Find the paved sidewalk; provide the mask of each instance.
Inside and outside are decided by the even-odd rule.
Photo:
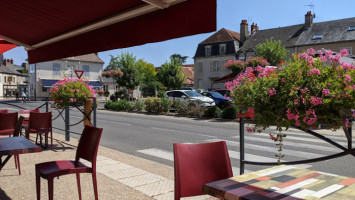
[[[98,152],[97,169],[97,175],[99,199],[110,200],[173,200],[174,176],[173,168],[171,167],[133,156],[106,148],[100,147]],[[63,160],[74,159],[78,140],[71,138],[71,142],[66,142],[63,135],[54,134],[54,151],[43,149],[41,153],[20,154],[21,171],[22,175],[18,175],[18,171],[15,167],[13,159],[10,159],[0,173],[0,200],[21,200],[36,199],[35,174],[35,164],[55,160]],[[67,175],[54,180],[54,199],[78,199],[78,195],[75,175]],[[94,199],[91,174],[81,174],[82,199]],[[41,199],[48,199],[47,181],[41,178]],[[201,200],[214,199],[214,198],[206,196],[185,199]],[[31,141],[35,140],[35,135],[31,135]]]

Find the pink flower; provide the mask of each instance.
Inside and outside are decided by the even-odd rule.
[[[315,68],[314,68],[310,69],[311,70],[307,73],[309,74],[312,74],[321,75],[320,70]]]
[[[281,81],[283,84],[285,82],[285,78],[282,78]]]
[[[308,49],[307,52],[308,54],[313,56],[314,54],[315,56],[315,50],[312,48]]]
[[[346,49],[342,49],[340,53],[341,53],[342,56],[345,56],[349,54],[349,51]]]
[[[354,66],[348,63],[343,62],[342,61],[341,66],[344,70],[354,70],[355,68]]]
[[[315,106],[322,104],[322,98],[318,97],[311,97],[311,102],[310,100],[311,104],[313,104]]]
[[[329,96],[330,94],[329,89],[323,88],[323,95],[325,96]]]
[[[348,82],[351,82],[351,76],[347,74],[346,73],[345,77]]]
[[[301,89],[301,93],[303,94],[308,91],[310,90],[306,87],[303,89]]]
[[[255,127],[249,128],[251,127],[246,127],[248,133],[256,132],[255,131]]]
[[[300,74],[302,74],[302,71],[300,70],[297,72]]]
[[[270,96],[272,96],[276,94],[276,90],[274,87],[271,91],[271,89],[267,89],[268,92]]]
[[[303,123],[304,121],[307,125],[311,126],[317,121],[317,117],[314,111],[315,110],[309,109],[310,110],[306,111],[306,115],[303,120]]]
[[[75,102],[75,99],[71,98],[68,100],[71,102]]]
[[[344,122],[346,127],[348,128],[349,126],[349,120],[347,119],[346,118],[345,122]]]
[[[270,139],[274,141],[278,140],[276,139],[278,138],[274,137],[271,133],[269,133]]]
[[[298,103],[298,99],[294,99],[294,105],[297,105]]]

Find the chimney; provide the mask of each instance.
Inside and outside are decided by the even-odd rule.
[[[10,62],[12,65],[13,63],[13,59],[11,57]]]
[[[313,16],[311,12],[312,11],[308,11],[306,15],[305,16],[305,25],[306,27],[310,27],[312,25],[313,21]]]
[[[240,39],[243,44],[247,39],[249,35],[248,26],[247,20],[242,20],[241,24],[240,25]]]
[[[251,35],[257,31],[258,31],[259,28],[258,27],[256,23],[255,25],[253,21],[253,24],[251,26]]]

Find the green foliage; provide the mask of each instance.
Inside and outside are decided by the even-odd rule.
[[[183,65],[185,62],[186,64],[186,58],[187,60],[188,56],[183,56],[180,54],[174,54],[170,56],[170,60],[172,60],[177,59],[180,64]]]
[[[258,45],[256,47],[256,55],[264,58],[271,64],[269,65],[275,66],[277,65],[287,58],[288,51],[286,50],[284,46],[281,45],[281,41],[279,39],[278,41],[274,40],[270,39],[272,40],[266,40],[266,42]]]
[[[170,101],[166,98],[160,98],[152,97],[148,97],[144,102],[144,107],[147,112],[151,112],[158,113],[168,112],[170,108]]]
[[[136,58],[131,54],[127,52],[122,52],[121,54],[114,58],[111,54],[111,59],[109,64],[106,68],[105,70],[118,69],[124,74],[121,76],[113,77],[119,85],[127,88],[133,90],[140,84],[140,78],[138,67],[139,69],[139,63],[137,63]]]
[[[238,112],[239,112],[236,106],[234,105],[230,106],[228,106],[223,109],[221,114],[221,118],[224,119],[236,119]]]
[[[122,100],[114,102],[110,101],[106,102],[105,107],[107,109],[115,110],[120,111],[133,111],[135,107],[135,105],[134,104],[129,102],[126,100]]]
[[[145,61],[141,59],[137,61],[138,70],[142,86],[154,87],[157,85],[156,74],[156,69],[154,65],[150,63],[145,62]]]
[[[220,108],[216,106],[212,107],[209,107],[204,113],[203,117],[210,118],[218,118],[220,117],[222,112]]]
[[[182,66],[181,65],[178,60],[179,59],[175,59],[165,63],[157,73],[157,80],[163,84],[167,89],[168,90],[172,90],[181,88],[186,78],[183,72]]]
[[[103,95],[106,97],[107,97],[111,94],[110,93],[109,91],[105,91]]]
[[[142,99],[137,99],[135,102],[135,110],[139,112],[141,112],[144,108],[144,100]]]

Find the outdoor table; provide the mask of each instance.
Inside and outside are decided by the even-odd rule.
[[[222,199],[231,200],[262,200],[275,199],[290,200],[305,199],[312,200],[317,199],[332,200],[337,199],[346,200],[355,199],[355,178],[351,178],[342,176],[299,168],[292,166],[282,165],[246,174],[205,184],[202,189],[203,193]]]
[[[21,137],[11,137],[7,138],[0,138],[0,172],[12,155],[22,154],[29,153],[41,152],[41,148],[38,146],[34,144],[25,138]],[[2,156],[7,156],[3,162],[2,160]]]

